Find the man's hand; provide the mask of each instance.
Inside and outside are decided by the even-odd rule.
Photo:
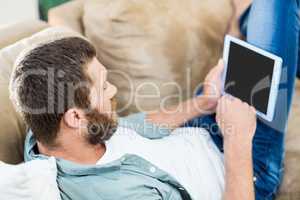
[[[211,70],[207,75],[204,81],[203,88],[203,97],[205,97],[207,99],[208,103],[208,108],[211,113],[214,113],[216,110],[217,103],[221,96],[222,84],[222,73],[224,69],[224,65],[223,60],[219,60],[218,65],[211,69]]]
[[[254,200],[253,168],[252,159],[252,142],[256,127],[256,118],[255,109],[247,104],[236,98],[229,96],[223,96],[218,102],[216,120],[220,128],[224,138],[225,171],[225,187],[224,200]]]
[[[216,120],[223,134],[225,146],[228,143],[238,143],[234,146],[239,146],[248,145],[252,145],[252,141],[256,128],[256,112],[254,108],[246,103],[237,98],[227,95],[221,98],[218,102]]]

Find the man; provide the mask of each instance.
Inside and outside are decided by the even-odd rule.
[[[80,175],[89,176],[89,171],[72,175],[65,171],[72,170],[64,164],[61,165],[62,172],[57,179],[61,190],[63,199],[86,199],[90,198],[117,199],[142,197],[150,195],[149,200],[158,197],[165,199],[172,194],[177,198],[185,196],[190,196],[195,199],[208,198],[212,199],[221,198],[224,185],[223,161],[221,154],[215,147],[206,131],[201,129],[185,134],[183,130],[174,131],[173,136],[168,136],[172,129],[176,129],[188,121],[208,111],[212,112],[217,109],[219,126],[224,130],[225,141],[228,147],[228,159],[235,162],[236,166],[227,170],[238,171],[250,181],[235,182],[239,185],[245,184],[245,192],[251,192],[253,197],[252,181],[251,143],[256,123],[254,109],[239,100],[226,97],[219,99],[220,91],[215,98],[209,98],[213,92],[213,87],[205,87],[203,96],[196,97],[166,111],[149,114],[145,114],[146,123],[142,117],[132,116],[127,119],[120,119],[118,128],[115,116],[114,96],[117,92],[116,87],[107,81],[107,70],[96,58],[96,53],[94,47],[86,41],[77,37],[58,40],[39,46],[28,53],[17,66],[12,77],[12,92],[15,103],[33,133],[27,138],[33,141],[32,146],[25,150],[34,157],[39,153],[48,156],[53,156],[60,160],[69,161],[79,164],[83,168],[99,165],[99,172],[115,161],[121,159],[136,159],[137,163],[150,162],[149,173],[154,175],[153,179],[146,175],[141,175],[144,164],[136,166],[130,162],[128,172],[121,169],[127,165],[122,162],[119,173],[107,167],[108,172],[92,181],[87,178],[77,183],[77,178],[82,179]],[[207,77],[207,82],[220,86],[219,78],[224,65],[220,62],[218,66],[213,69]],[[169,183],[159,180],[169,175],[171,179],[178,180],[178,188]],[[221,106],[222,102],[227,107],[234,107],[238,110],[229,109],[226,113],[222,111]],[[116,177],[116,181],[110,182],[104,179]],[[133,118],[142,118],[142,122],[137,123]],[[225,125],[239,124],[232,129]],[[125,185],[127,190],[122,190],[118,184]],[[233,137],[235,131],[244,133]],[[219,192],[211,193],[217,185]],[[90,192],[82,190],[85,184]],[[151,140],[144,137],[162,139]],[[236,157],[242,162],[237,164]],[[136,155],[127,157],[126,154]],[[164,128],[157,128],[162,124]],[[134,173],[129,177],[127,173]],[[182,193],[179,188],[184,188]],[[159,176],[160,172],[165,176]]]
[[[40,159],[51,156],[56,157],[58,168],[58,183],[62,199],[222,199],[254,199],[254,184],[256,199],[271,199],[277,189],[281,174],[272,172],[282,165],[281,146],[276,148],[275,154],[269,155],[269,150],[256,148],[259,142],[266,142],[271,149],[270,142],[281,142],[284,134],[272,135],[275,131],[258,121],[260,129],[256,129],[256,118],[254,108],[236,98],[220,95],[220,78],[223,68],[222,61],[207,75],[203,90],[203,94],[166,110],[149,113],[142,113],[117,120],[115,116],[115,96],[117,89],[107,81],[107,70],[97,61],[95,49],[85,40],[78,38],[65,38],[39,46],[25,55],[17,65],[12,75],[11,88],[12,99],[30,129],[25,144],[25,160]],[[216,120],[223,137],[224,154],[217,148],[214,142],[220,135],[211,135],[203,128],[179,128],[190,120],[204,116],[208,112],[216,112]],[[284,62],[289,68],[291,77],[288,84],[289,100],[296,70],[296,56],[284,54],[279,50],[289,44],[287,40],[282,40],[282,36],[274,40],[284,42],[278,48],[270,49],[284,58]],[[268,5],[258,1],[254,2],[252,12],[257,11],[257,7],[268,8],[270,12],[282,14],[287,6],[294,12],[299,8],[294,1],[286,2],[268,0]],[[264,129],[269,137],[277,137],[275,141],[253,140],[253,135],[262,136]],[[264,32],[270,41],[275,34]],[[263,159],[258,159],[257,151],[264,154]],[[272,5],[281,3],[282,9]],[[286,15],[294,22],[295,16]],[[292,50],[297,52],[297,42]],[[266,26],[262,19],[258,24]],[[253,182],[253,170],[257,180]],[[266,159],[270,165],[263,165]],[[297,38],[298,34],[292,34],[293,38]],[[248,32],[254,31],[252,26]],[[289,29],[295,28],[290,24]],[[279,22],[279,26],[286,25]],[[252,149],[255,153],[252,157]],[[270,158],[276,158],[276,162]]]

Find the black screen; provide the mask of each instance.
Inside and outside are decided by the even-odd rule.
[[[225,89],[226,93],[230,94],[246,102],[250,105],[254,106],[257,110],[265,114],[267,114],[268,103],[269,99],[271,82],[273,76],[273,72],[275,61],[256,52],[245,47],[239,45],[233,42],[231,42],[229,53],[227,73],[225,83]]]

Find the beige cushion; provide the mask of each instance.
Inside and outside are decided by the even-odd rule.
[[[69,2],[68,2],[61,5],[53,8],[49,10],[48,15],[48,23],[53,26],[65,26],[81,34],[83,34],[82,18],[83,12],[83,4],[85,0],[74,0]]]
[[[15,61],[19,54],[26,49],[28,50],[36,45],[53,40],[68,36],[75,35],[75,33],[67,29],[61,28],[48,28],[28,38],[26,38],[12,45],[7,47],[0,50],[0,117],[0,125],[1,129],[0,134],[0,160],[1,160],[7,163],[13,164],[21,162],[23,159],[23,146],[25,134],[26,133],[25,126],[21,118],[15,111],[9,98],[9,92],[8,90],[9,80],[13,67]]]
[[[44,29],[49,26],[46,23],[39,20],[27,20],[29,21],[24,21],[13,24],[2,26],[0,26],[0,49],[12,44],[26,37],[28,37],[35,33]]]
[[[288,130],[286,138],[286,150],[285,171],[284,178],[278,199],[281,200],[300,199],[300,136],[299,132],[300,118],[300,81],[298,81],[296,85],[296,92],[293,100],[293,104],[291,114],[289,119],[289,123]]]
[[[119,88],[118,103],[123,115],[139,111],[147,111],[156,109],[163,104],[171,105],[185,99],[190,96],[198,83],[200,83],[210,68],[217,63],[221,51],[224,35],[227,30],[232,12],[231,2],[227,0],[151,0],[103,0],[99,1],[85,1],[83,12],[83,23],[86,37],[96,46],[99,60],[110,70],[109,80]]]

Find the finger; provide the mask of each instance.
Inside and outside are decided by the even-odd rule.
[[[237,98],[238,97],[231,96],[231,97],[234,102],[242,103],[241,99]]]
[[[212,68],[207,75],[205,79],[205,81],[210,81],[214,75],[215,74],[216,74],[217,69],[217,65],[216,67]]]
[[[229,94],[226,94],[226,97],[228,101],[234,101],[236,98],[233,96]]]
[[[228,109],[230,109],[232,103],[232,99],[231,96],[227,95],[224,95],[224,98],[223,98],[221,106],[222,106],[222,112],[225,112],[223,113],[227,112]]]
[[[211,83],[211,87],[210,85],[211,89],[211,97],[214,98],[218,97],[220,92],[219,92],[218,88],[216,84]]]
[[[220,59],[219,60],[217,66],[221,66],[220,67],[224,66],[224,62],[222,58]]]
[[[218,100],[217,104],[216,113],[219,114],[220,114],[221,110],[222,98],[222,97]]]
[[[220,106],[217,108],[218,110],[216,113],[216,118],[215,116],[216,120],[216,121],[219,127],[223,126],[222,125],[221,120],[223,115],[224,114],[220,112],[221,107]]]
[[[242,102],[243,105],[248,109],[250,109],[250,107],[248,103],[246,102]]]
[[[225,111],[225,104],[226,98],[227,97],[223,96],[218,100],[217,111],[219,114],[220,115],[222,115]]]
[[[252,106],[250,106],[250,108],[251,112],[256,113],[256,109]]]
[[[220,59],[216,67],[216,68],[218,72],[222,72],[224,69],[224,61],[221,59]]]
[[[233,96],[233,100],[232,100],[235,106],[244,106],[242,105],[247,106],[245,105],[244,105],[243,101],[241,99],[234,97]]]
[[[235,105],[240,103],[240,100],[235,97],[231,95],[226,95],[226,104],[227,108],[231,108]]]

